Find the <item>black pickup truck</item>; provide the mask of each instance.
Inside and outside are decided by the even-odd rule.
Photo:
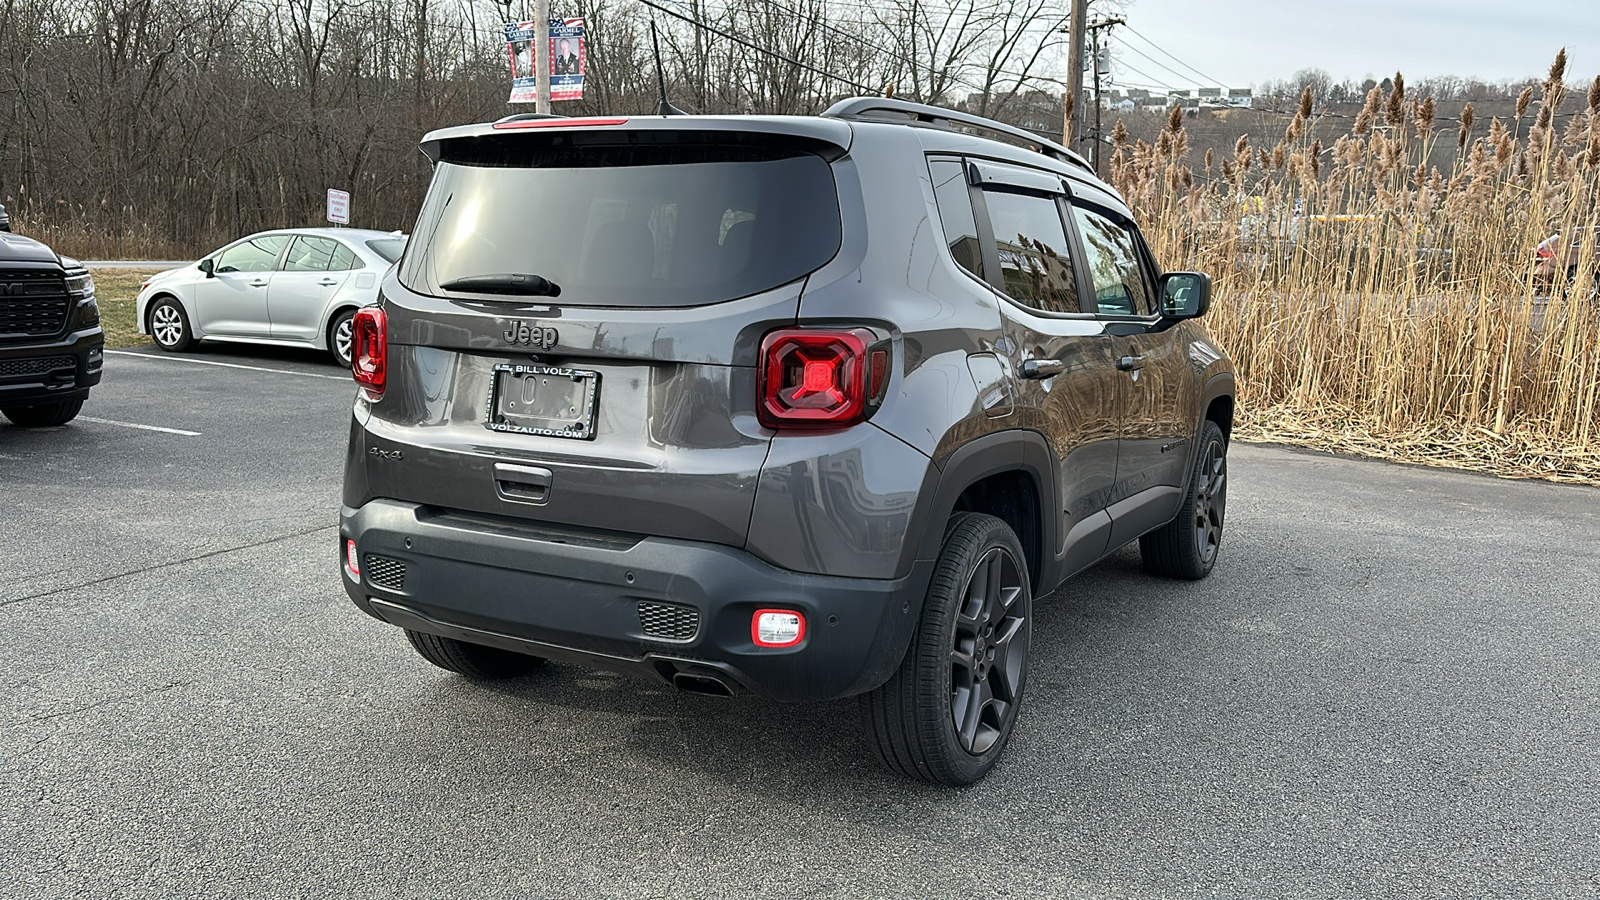
[[[76,417],[92,386],[101,380],[104,338],[91,275],[78,261],[60,256],[38,240],[0,231],[0,413],[18,426],[35,427],[61,425]]]

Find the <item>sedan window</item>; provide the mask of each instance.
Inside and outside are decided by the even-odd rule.
[[[250,239],[224,250],[217,258],[215,269],[216,273],[272,271],[279,252],[288,241],[289,235],[267,235]]]
[[[337,242],[326,238],[298,236],[288,254],[283,267],[285,271],[322,271],[330,268],[329,264],[337,250],[341,249]]]
[[[357,257],[352,250],[341,244],[333,253],[327,268],[333,271],[344,271],[360,267]]]

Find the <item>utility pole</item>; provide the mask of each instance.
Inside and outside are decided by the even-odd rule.
[[[1066,92],[1063,143],[1067,148],[1076,150],[1081,134],[1079,124],[1082,120],[1082,79],[1085,44],[1087,29],[1087,10],[1088,0],[1072,0],[1072,10],[1070,35],[1069,66]]]
[[[1094,123],[1091,161],[1097,175],[1101,175],[1102,141],[1101,51],[1101,32],[1119,24],[1125,24],[1125,19],[1117,17],[1097,21],[1087,26],[1092,38],[1094,77],[1093,99],[1094,107]]]
[[[535,49],[536,87],[536,112],[540,114],[551,114],[551,74],[549,17],[549,0],[537,0],[535,16],[536,20],[536,45]]]

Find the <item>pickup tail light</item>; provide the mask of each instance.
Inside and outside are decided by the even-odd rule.
[[[890,345],[866,329],[785,328],[768,333],[763,340],[760,354],[758,418],[764,426],[775,429],[833,429],[851,426],[865,420],[881,404],[890,373]]]
[[[352,322],[351,368],[353,376],[368,400],[374,402],[381,399],[385,388],[387,369],[387,330],[386,313],[382,308],[369,306],[357,310]]]

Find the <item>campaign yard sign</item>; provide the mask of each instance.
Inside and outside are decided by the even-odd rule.
[[[582,18],[550,19],[549,26],[550,40],[549,55],[551,71],[551,101],[581,100],[586,54]],[[534,53],[537,36],[536,22],[525,21],[504,24],[512,82],[509,103],[532,103],[537,101],[537,82]]]

